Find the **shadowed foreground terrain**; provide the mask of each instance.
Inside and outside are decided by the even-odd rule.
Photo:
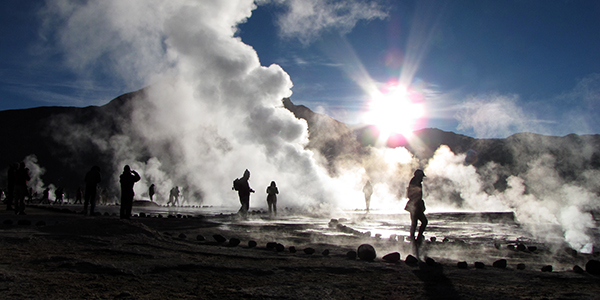
[[[271,240],[260,240],[241,230],[223,230],[219,221],[232,216],[176,218],[134,218],[130,221],[120,220],[116,216],[88,217],[76,214],[29,207],[25,216],[15,216],[0,206],[0,299],[261,299],[596,299],[600,293],[600,277],[584,273],[579,274],[572,271],[542,272],[531,264],[524,270],[518,270],[510,258],[506,269],[493,268],[491,264],[482,269],[475,269],[471,260],[467,269],[458,269],[457,262],[443,257],[434,257],[436,264],[407,265],[403,260],[407,253],[400,250],[402,260],[393,264],[380,258],[386,253],[377,253],[377,258],[371,262],[347,259],[346,252],[357,249],[334,242],[315,242],[309,238],[299,238],[293,242],[298,251],[293,254],[287,244],[282,252],[266,246]],[[228,240],[219,244],[213,237],[217,233]],[[308,255],[302,250],[309,247],[316,250],[314,254]],[[239,245],[232,246],[233,237],[240,239]],[[250,248],[248,241],[256,241],[258,246]],[[327,257],[321,253],[326,249],[330,251]]]

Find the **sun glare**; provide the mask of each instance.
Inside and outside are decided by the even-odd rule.
[[[365,121],[370,124],[375,125],[380,131],[380,139],[386,140],[389,136],[396,134],[402,134],[406,139],[410,137],[421,119],[425,116],[425,110],[423,102],[415,98],[415,94],[405,87],[396,85],[387,88],[385,91],[379,91],[372,96],[365,117]]]

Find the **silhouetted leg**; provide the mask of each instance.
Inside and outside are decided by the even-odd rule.
[[[273,201],[273,210],[275,217],[277,214],[277,209],[276,204],[278,203],[275,201]]]

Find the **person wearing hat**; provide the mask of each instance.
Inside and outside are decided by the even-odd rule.
[[[413,179],[412,177],[407,188],[407,197],[409,200],[405,206],[405,210],[409,211],[411,220],[410,235],[411,244],[415,242],[418,246],[424,239],[423,233],[428,223],[428,221],[424,213],[426,209],[423,199],[422,184],[423,178],[426,177],[422,169],[417,169],[414,173]],[[419,229],[417,238],[415,240],[415,233],[418,221],[422,222]]]

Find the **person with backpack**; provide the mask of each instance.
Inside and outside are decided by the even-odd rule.
[[[242,177],[234,180],[232,190],[237,190],[238,194],[240,200],[241,206],[240,210],[238,212],[243,218],[247,218],[247,214],[249,209],[250,194],[255,192],[249,185],[248,181],[250,177],[250,173],[248,169],[246,169]]]

